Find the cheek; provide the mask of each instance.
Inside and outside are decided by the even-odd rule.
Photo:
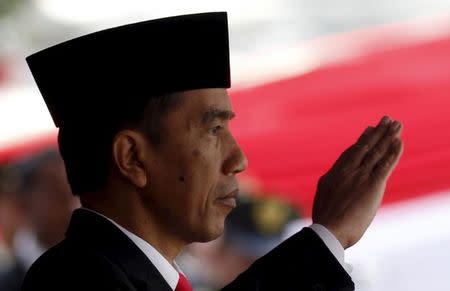
[[[202,149],[196,148],[191,151],[191,156],[183,172],[178,175],[178,183],[185,187],[186,193],[189,197],[187,203],[190,207],[190,215],[203,216],[208,212],[212,201],[217,197],[217,187],[220,176],[220,164],[214,152],[209,149]]]
[[[208,214],[204,213],[210,211],[210,204],[217,196],[217,192],[216,188],[219,183],[221,162],[220,143],[216,143],[216,138],[192,136],[189,141],[177,144],[174,144],[173,148],[160,156],[161,158],[153,169],[159,177],[153,176],[157,181],[159,192],[172,193],[172,195],[164,195],[166,201],[177,205],[179,213],[184,213],[183,216],[189,216],[191,221]],[[150,182],[152,177],[151,173],[149,173]]]
[[[200,150],[199,149],[195,149],[192,151],[192,155],[194,158],[198,158],[200,155]]]

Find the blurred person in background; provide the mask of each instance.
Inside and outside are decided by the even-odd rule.
[[[234,211],[230,213],[225,222],[224,236],[220,239],[220,243],[217,247],[215,256],[213,256],[212,268],[213,272],[212,277],[216,285],[216,289],[220,289],[231,282],[241,273],[247,269],[259,258],[270,252],[274,248],[282,242],[285,229],[289,223],[298,219],[299,215],[298,211],[286,202],[277,198],[265,197],[247,197],[243,197]]]
[[[4,165],[0,167],[0,224],[1,242],[4,248],[8,251],[12,249],[15,233],[23,222],[23,210],[19,202],[17,193],[18,189],[19,179],[14,170],[9,165]]]
[[[14,237],[21,224],[23,223],[23,210],[18,200],[17,190],[18,184],[18,178],[14,171],[7,165],[2,165],[0,168],[0,273],[9,268],[14,263],[14,259],[11,254],[12,253]]]
[[[47,150],[17,163],[13,166],[20,179],[14,203],[10,207],[21,209],[20,213],[24,216],[18,225],[11,242],[11,251],[15,262],[0,274],[0,291],[19,290],[26,272],[31,265],[42,253],[62,240],[72,212],[79,204],[78,198],[72,195],[66,179],[63,162],[57,151],[53,150]]]
[[[215,241],[205,244],[193,244],[176,260],[179,265],[186,273],[190,280],[194,289],[200,291],[218,290],[233,281],[238,275],[246,270],[259,258],[265,255],[287,238],[284,235],[287,225],[299,219],[299,213],[293,206],[280,198],[267,196],[262,193],[255,193],[241,192],[236,208],[230,213],[225,221],[225,227],[223,235]]]

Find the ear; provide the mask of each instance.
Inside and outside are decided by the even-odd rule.
[[[140,133],[130,130],[121,130],[115,137],[112,144],[112,152],[114,161],[117,168],[123,177],[136,187],[141,188],[145,187],[147,183],[147,173],[148,169],[146,169],[146,153],[147,142],[144,136]]]

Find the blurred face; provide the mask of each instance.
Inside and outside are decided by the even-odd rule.
[[[200,89],[180,93],[184,100],[183,105],[171,112],[163,121],[162,143],[151,155],[151,160],[145,162],[148,173],[145,197],[146,205],[161,224],[188,243],[195,241],[208,241],[216,238],[223,232],[225,216],[235,207],[235,199],[238,192],[238,186],[235,175],[245,169],[247,165],[247,160],[229,129],[229,122],[234,116],[228,95],[225,89]]]
[[[70,189],[66,181],[64,167],[62,160],[50,160],[45,162],[40,166],[37,183],[28,194],[27,209],[27,214],[34,232],[35,232],[40,242],[47,247],[53,246],[64,238],[64,234],[68,225],[73,209],[79,206],[79,200],[71,194]]]

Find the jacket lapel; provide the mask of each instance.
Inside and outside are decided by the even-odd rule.
[[[66,234],[66,239],[76,241],[77,244],[81,244],[95,253],[100,254],[104,256],[119,267],[126,275],[137,290],[142,290],[151,291],[149,290],[173,291],[156,268],[143,252],[118,228],[105,218],[90,211],[82,209],[76,209],[73,214]]]

